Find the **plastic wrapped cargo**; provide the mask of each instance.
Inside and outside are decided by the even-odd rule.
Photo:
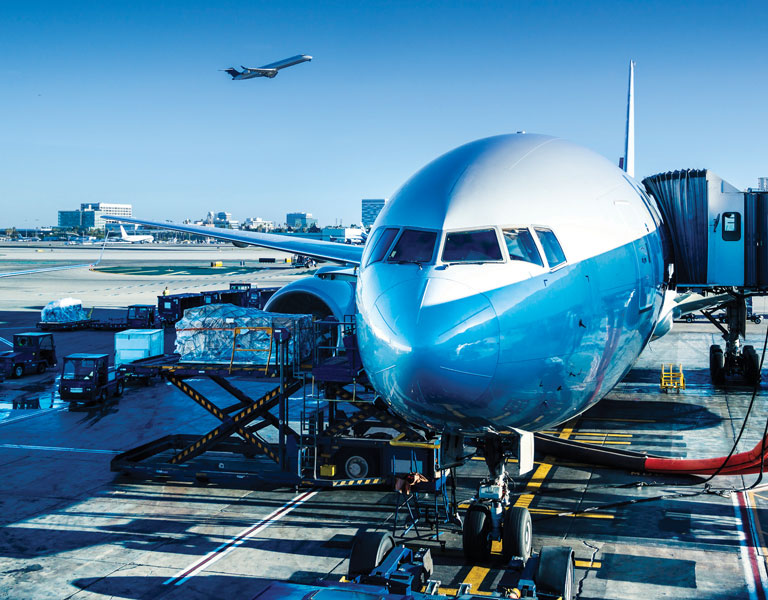
[[[51,301],[41,310],[41,321],[47,323],[66,323],[82,321],[89,319],[89,312],[83,309],[81,300],[72,298],[62,298],[62,299]]]
[[[162,355],[164,350],[164,331],[161,329],[130,329],[115,333],[115,366],[132,362],[139,359]]]
[[[313,328],[311,315],[281,314],[227,304],[210,304],[186,310],[182,319],[176,323],[176,351],[180,356],[180,362],[203,362],[225,364],[252,364],[263,365],[275,361],[276,345],[272,340],[272,330],[279,328],[288,330],[290,334],[287,350],[289,363],[297,364],[311,357]]]

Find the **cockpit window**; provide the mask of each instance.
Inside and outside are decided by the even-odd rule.
[[[442,256],[442,262],[490,262],[503,260],[495,229],[480,230],[457,232],[451,232],[447,234]]]
[[[550,268],[553,268],[567,261],[559,243],[554,233],[550,229],[536,227],[535,230],[538,236],[540,242],[544,250]]]
[[[527,228],[511,228],[503,230],[503,235],[509,254],[511,260],[530,262],[543,267],[543,262],[536,246],[532,235]]]
[[[396,228],[380,228],[373,234],[373,238],[369,241],[370,251],[370,255],[364,263],[365,266],[375,262],[381,261],[387,253],[399,230]]]
[[[418,263],[418,264],[431,262],[433,257],[437,236],[437,232],[409,229],[405,229],[387,258],[389,262],[406,263]]]

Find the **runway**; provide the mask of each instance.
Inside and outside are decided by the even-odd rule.
[[[362,529],[391,528],[397,495],[391,490],[240,489],[162,480],[134,480],[109,472],[113,455],[170,433],[204,433],[218,422],[168,383],[132,387],[103,410],[74,413],[64,410],[54,391],[56,372],[0,383],[0,598],[251,598],[271,580],[309,583],[320,577],[342,578],[353,536]],[[643,475],[538,456],[534,471],[517,483],[518,504],[528,506],[534,519],[534,546],[568,544],[576,551],[577,599],[690,598],[765,598],[768,518],[768,489],[761,486],[744,493],[732,492],[753,483],[755,476],[718,478],[705,487],[701,478]],[[720,457],[730,450],[751,396],[748,387],[711,388],[706,368],[708,347],[720,335],[706,323],[676,324],[672,333],[650,345],[624,381],[594,408],[552,432],[557,435],[593,444],[620,447],[665,456]],[[33,329],[38,316],[35,307],[57,297],[79,294],[84,304],[117,307],[154,300],[166,284],[163,276],[70,272],[0,280],[0,336],[10,340],[15,332]],[[498,564],[464,564],[459,531],[445,532],[446,551],[432,540],[406,541],[409,545],[431,547],[442,593],[455,593],[461,583],[472,583],[472,590],[489,594],[506,576]],[[59,357],[74,351],[112,352],[112,335],[106,332],[55,333]],[[681,394],[661,394],[658,383],[661,362],[682,363],[689,384]],[[751,448],[761,436],[768,413],[762,389],[739,450]],[[459,500],[467,500],[486,471],[483,461],[472,461],[460,470]],[[199,275],[178,280],[197,289],[224,287],[227,276]],[[290,280],[301,272],[256,270],[248,280],[257,283]],[[10,410],[12,397],[39,396],[41,410]],[[761,349],[766,325],[748,325],[748,342]],[[211,257],[177,255],[179,264],[209,263]],[[144,251],[123,250],[136,265]]]

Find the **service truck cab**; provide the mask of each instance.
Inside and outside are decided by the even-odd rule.
[[[132,305],[128,307],[126,324],[128,329],[151,329],[154,327],[156,318],[156,309],[155,305]]]
[[[20,377],[25,374],[42,373],[48,368],[56,365],[56,355],[53,337],[52,333],[30,332],[14,334],[13,343],[13,349],[0,353],[0,371],[7,377]]]
[[[120,396],[124,388],[124,375],[113,366],[109,366],[109,356],[104,354],[76,353],[68,355],[64,358],[59,392],[62,399],[70,402],[70,410],[80,404],[87,404],[95,402],[105,403],[110,393],[116,396]]]

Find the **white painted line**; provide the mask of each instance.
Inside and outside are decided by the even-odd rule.
[[[310,490],[295,497],[266,517],[250,527],[242,531],[229,541],[221,545],[217,548],[164,582],[163,585],[172,585],[179,586],[225,556],[248,539],[266,528],[318,493],[318,490]]]
[[[13,343],[10,341],[4,338],[0,337],[0,342],[1,342],[11,347],[13,347]]]
[[[766,566],[765,559],[760,556],[760,547],[756,524],[754,507],[747,492],[741,492],[741,501],[747,516],[749,528],[749,536],[752,543],[750,544],[751,548],[752,556],[754,560],[753,568],[757,567],[759,579],[755,581],[761,585],[758,591],[758,596],[763,599],[768,597],[768,589],[767,585],[768,579],[768,573],[766,573]]]
[[[45,415],[66,410],[66,406],[53,409],[48,409],[34,410],[30,412],[32,413],[13,418],[5,420],[0,420],[0,426],[1,426]]]
[[[71,452],[105,454],[118,454],[122,451],[118,450],[84,449],[61,447],[56,447],[10,444],[0,444],[0,448],[32,450],[52,451]]]
[[[740,556],[749,598],[751,600],[758,600],[756,583],[758,578],[755,572],[753,561],[747,539],[746,533],[743,526],[742,508],[740,499],[741,493],[734,493],[732,498],[738,531],[738,536],[740,547]]]

